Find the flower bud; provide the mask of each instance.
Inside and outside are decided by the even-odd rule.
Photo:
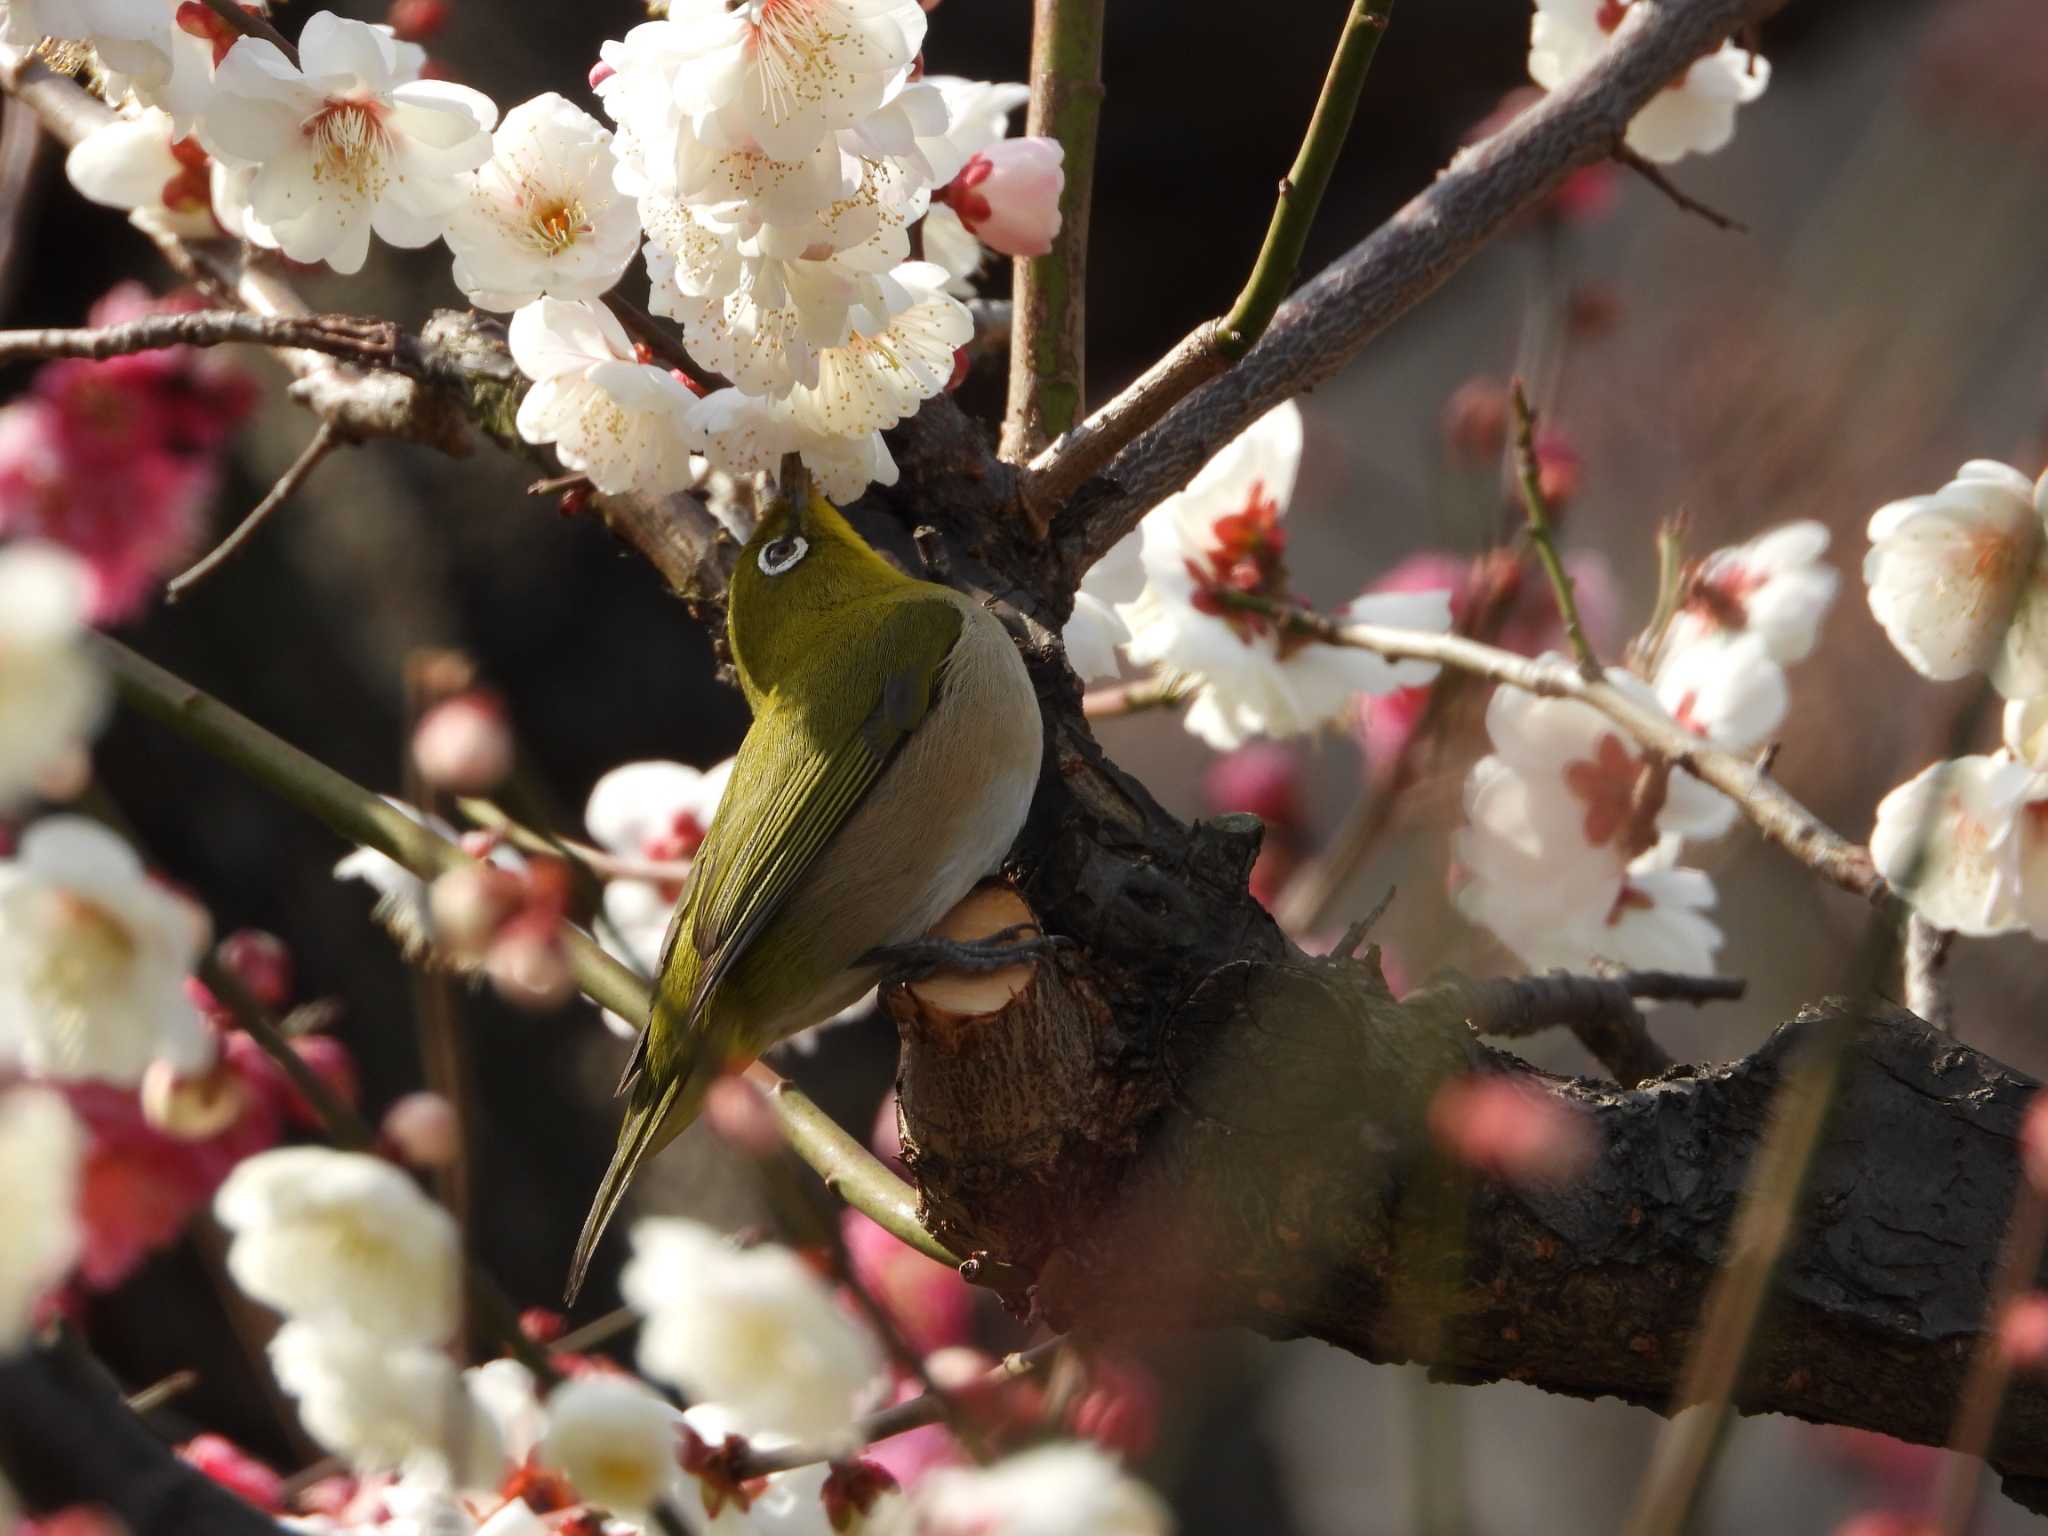
[[[1506,447],[1509,415],[1508,390],[1497,380],[1477,375],[1460,384],[1447,399],[1441,415],[1441,428],[1448,456],[1456,462],[1477,467],[1491,467],[1497,465]]]
[[[428,889],[428,908],[435,942],[459,960],[473,961],[491,945],[494,936],[521,903],[518,877],[486,864],[470,864],[447,871],[435,878]]]
[[[381,1124],[381,1134],[405,1164],[417,1168],[439,1168],[453,1164],[461,1151],[461,1128],[454,1106],[441,1094],[419,1090],[399,1098],[388,1108]]]
[[[246,988],[254,999],[268,1009],[281,1010],[289,1006],[295,991],[294,965],[289,949],[281,938],[266,931],[251,928],[237,930],[224,937],[215,948],[215,959]]]
[[[457,793],[483,793],[495,787],[508,776],[513,766],[514,748],[501,703],[483,690],[472,690],[447,699],[427,710],[415,727],[411,747],[413,760],[420,773],[432,784]]]
[[[1440,1150],[1478,1172],[1513,1182],[1555,1184],[1572,1178],[1590,1162],[1595,1151],[1593,1130],[1584,1117],[1556,1098],[1501,1075],[1488,1073],[1454,1078],[1438,1089],[1428,1109],[1428,1127]]]
[[[450,8],[447,0],[392,0],[385,21],[398,40],[415,43],[424,43],[440,32],[448,20]]]
[[[2035,1290],[2016,1297],[2006,1306],[2000,1320],[1998,1338],[1999,1351],[2014,1370],[2038,1373],[2048,1368],[2048,1295]]]
[[[616,72],[614,66],[602,59],[591,66],[587,78],[588,87],[594,91],[605,81],[612,77]]]
[[[143,1118],[153,1128],[178,1140],[199,1141],[216,1136],[237,1122],[251,1101],[241,1078],[224,1064],[202,1076],[181,1076],[169,1062],[156,1059],[144,1070],[139,1095]]]
[[[1539,488],[1549,509],[1554,513],[1561,511],[1573,500],[1579,489],[1582,476],[1582,460],[1577,450],[1560,434],[1539,431],[1534,442],[1534,453],[1537,465]]]
[[[1001,140],[972,156],[954,180],[938,196],[952,206],[966,228],[991,249],[1017,258],[1047,255],[1061,226],[1060,199],[1064,185],[1063,147],[1054,139],[1028,136]]]
[[[559,924],[550,917],[536,921],[523,919],[505,925],[489,946],[482,969],[503,999],[517,1007],[532,1011],[547,1011],[563,1005],[575,992],[574,980],[559,941]]]
[[[225,1437],[203,1432],[178,1449],[178,1457],[217,1484],[224,1487],[255,1508],[273,1513],[283,1512],[283,1482],[279,1474]]]
[[[752,1082],[737,1074],[723,1074],[712,1083],[706,1095],[704,1118],[719,1137],[750,1156],[765,1158],[778,1154],[784,1146],[784,1138],[767,1099]]]

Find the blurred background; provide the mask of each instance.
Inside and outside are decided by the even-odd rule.
[[[1775,77],[1725,153],[1676,168],[1683,187],[1749,226],[1731,234],[1683,213],[1625,170],[1599,174],[1493,247],[1305,405],[1308,445],[1291,518],[1290,565],[1309,597],[1339,602],[1418,551],[1478,554],[1515,523],[1494,451],[1446,428],[1446,407],[1467,382],[1527,377],[1555,449],[1567,549],[1606,561],[1595,637],[1612,656],[1648,613],[1657,520],[1685,512],[1694,554],[1797,517],[1826,522],[1845,584],[1816,656],[1799,667],[1777,776],[1839,830],[1862,840],[1881,794],[1944,752],[1972,689],[1915,677],[1870,621],[1859,578],[1869,512],[1984,456],[2040,471],[2048,412],[2048,206],[2042,202],[2048,14],[2037,0],[1796,0],[1762,37]],[[606,532],[523,493],[533,469],[486,448],[464,461],[384,443],[334,456],[240,558],[175,608],[154,607],[128,636],[137,647],[366,785],[400,790],[411,658],[452,647],[507,701],[531,794],[569,828],[604,770],[643,757],[710,765],[732,752],[746,723],[738,697],[715,683],[705,636]],[[1194,1533],[1525,1532],[1616,1527],[1659,1422],[1652,1414],[1505,1386],[1447,1389],[1308,1343],[1274,1346],[1246,1335],[1140,1351],[1159,1391],[1142,1465]],[[1318,87],[1343,6],[1111,0],[1090,283],[1090,390],[1100,400],[1236,292]],[[256,925],[288,941],[304,998],[334,997],[371,1113],[422,1082],[415,986],[325,831],[149,724],[122,718],[102,743],[103,778],[163,870],[204,899],[220,932]],[[615,1128],[610,1092],[624,1049],[582,1004],[538,1017],[465,992],[458,1005],[475,1077],[474,1247],[521,1302],[550,1302]],[[1306,261],[1321,266],[1395,210],[1524,79],[1528,10],[1522,0],[1400,0]],[[1839,988],[1862,910],[1741,829],[1702,852],[1720,888],[1724,970],[1750,978],[1746,1002],[1655,1020],[1676,1055],[1705,1061],[1743,1054],[1801,1004]],[[94,1343],[131,1384],[199,1367],[180,1411],[292,1466],[300,1452],[248,1362],[250,1320],[222,1307],[215,1243],[171,1247],[87,1313]],[[1814,1531],[1910,1495],[1927,1456],[1863,1436],[1744,1420],[1724,1461],[1704,1529]],[[1452,915],[1441,893],[1461,778],[1478,745],[1468,728],[1406,794],[1391,832],[1330,903],[1335,927],[1401,888],[1381,933],[1400,975],[1507,969],[1508,957]],[[72,195],[47,144],[14,224],[23,243],[6,270],[5,326],[74,324],[119,279],[168,280],[140,235]],[[638,19],[625,1],[455,0],[435,57],[504,106],[549,88],[579,100],[599,42]],[[2027,939],[1965,944],[1953,958],[1959,1028],[1969,1041],[2039,1075],[2048,973]],[[896,1043],[887,1023],[868,1018],[778,1062],[863,1135],[886,1102]],[[360,279],[304,278],[312,303],[416,323],[458,300],[444,252],[377,249]],[[933,72],[1020,79],[1030,30],[1024,0],[947,0],[933,15],[926,63]],[[1272,834],[1282,857],[1315,854],[1357,800],[1364,770],[1358,743],[1343,734],[1287,749],[1299,792]],[[1107,749],[1183,815],[1233,808],[1169,713],[1104,722]],[[647,1181],[641,1204],[737,1225],[760,1216],[748,1171],[694,1130]],[[269,373],[212,515],[212,537],[241,517],[312,433]],[[611,1305],[618,1253],[607,1250],[581,1317]],[[1564,1042],[1533,1053],[1555,1071],[1589,1070]],[[1995,1500],[1980,1528],[2019,1529],[2019,1511]],[[993,1349],[1021,1338],[993,1315],[976,1325]]]

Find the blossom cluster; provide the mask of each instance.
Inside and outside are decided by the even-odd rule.
[[[1734,825],[1734,803],[1644,747],[1591,705],[1502,688],[1489,701],[1485,723],[1492,751],[1471,769],[1462,792],[1466,823],[1453,838],[1460,908],[1495,934],[1531,969],[1584,968],[1597,960],[1643,969],[1710,974],[1723,937],[1709,915],[1716,896],[1710,875],[1681,863],[1686,841],[1716,838]],[[1730,751],[1751,751],[1768,741],[1784,720],[1790,696],[1784,668],[1810,655],[1836,591],[1838,574],[1821,561],[1830,540],[1820,524],[1800,521],[1708,556],[1685,574],[1672,613],[1641,674],[1609,667],[1607,681],[1641,708],[1666,715],[1706,743]]]
[[[2019,931],[2048,939],[2048,474],[2035,481],[2010,465],[1983,460],[1966,463],[1946,486],[1883,506],[1871,517],[1864,573],[1872,613],[1902,656],[1920,675],[1942,682],[1981,672],[2006,700],[1999,750],[1936,763],[1889,793],[1878,807],[1869,848],[1879,872],[1907,895],[1921,915],[1939,928],[1976,937]]]
[[[384,28],[317,11],[300,29],[295,57],[200,6],[115,0],[72,9],[16,0],[6,13],[9,40],[49,34],[93,45],[122,116],[75,146],[67,169],[83,194],[178,236],[225,233],[346,274],[362,269],[374,238],[401,248],[446,241],[455,283],[476,307],[511,313],[511,354],[531,382],[517,428],[605,492],[673,493],[710,468],[736,473],[773,468],[785,452],[801,452],[827,493],[844,500],[897,473],[881,434],[950,384],[973,325],[963,303],[986,252],[1044,254],[1058,228],[1062,176],[1057,142],[1005,137],[1024,87],[921,76],[926,12],[915,0],[693,0],[605,45],[590,84],[617,131],[557,92],[534,97],[503,114],[479,91],[428,75],[426,50]],[[678,322],[698,375],[659,365],[604,301],[644,243],[656,314]],[[730,382],[712,392],[696,381],[708,372]]]

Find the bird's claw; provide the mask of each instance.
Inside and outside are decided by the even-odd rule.
[[[1017,964],[1022,960],[1075,945],[1068,937],[1041,934],[1032,924],[1016,924],[977,940],[956,940],[927,937],[872,949],[862,956],[860,964],[881,968],[890,984],[919,981],[943,970],[985,975]]]

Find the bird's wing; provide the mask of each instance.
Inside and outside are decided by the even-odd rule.
[[[900,745],[926,717],[939,690],[941,672],[964,626],[958,606],[938,595],[893,597],[859,643],[829,652],[831,683],[821,688],[781,689],[764,699],[702,845],[662,949],[656,1017],[668,1008],[684,1034],[695,1034],[718,986],[795,889],[805,872],[875,783]],[[638,1075],[651,1044],[652,1030],[644,1031],[621,1088]]]

